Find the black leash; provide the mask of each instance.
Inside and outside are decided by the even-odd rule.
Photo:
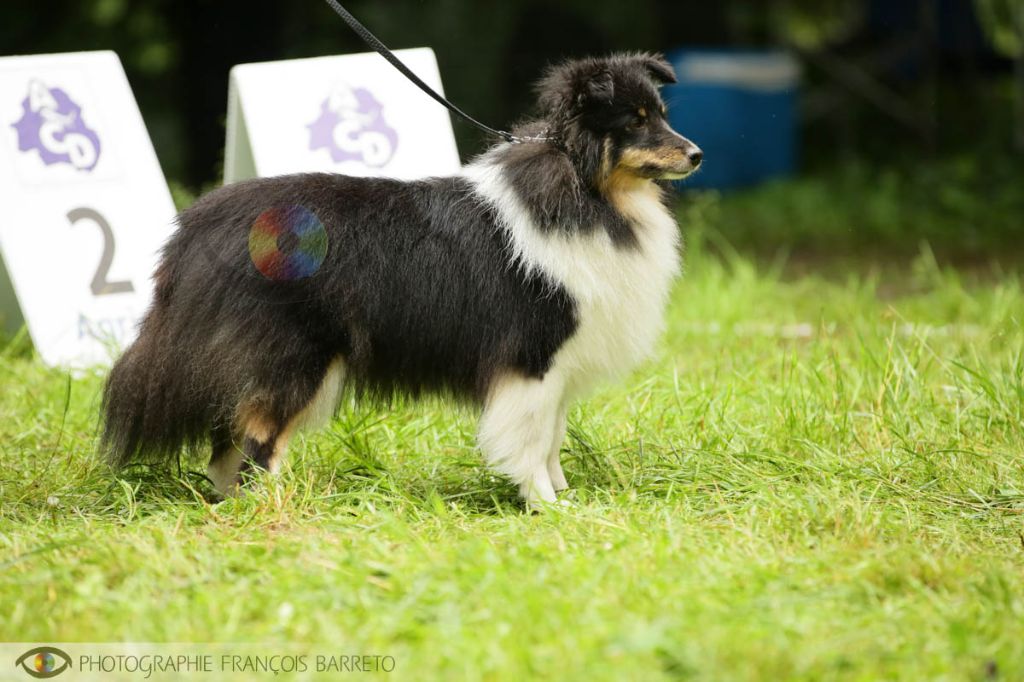
[[[427,94],[455,114],[474,126],[487,133],[498,136],[510,143],[519,143],[531,141],[546,141],[554,139],[550,137],[520,137],[509,132],[492,128],[471,117],[431,88],[417,76],[400,60],[375,36],[351,14],[341,6],[337,0],[327,0],[328,4],[355,33],[370,47],[382,56],[407,78]]]

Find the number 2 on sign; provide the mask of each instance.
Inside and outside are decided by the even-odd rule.
[[[94,296],[133,292],[134,288],[131,281],[108,281],[107,276],[114,257],[114,236],[113,231],[107,220],[96,210],[85,207],[80,207],[67,212],[67,217],[73,226],[83,220],[91,220],[99,227],[103,235],[104,243],[102,254],[91,283],[91,289]]]

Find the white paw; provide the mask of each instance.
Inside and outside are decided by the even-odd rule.
[[[576,507],[575,503],[566,498],[558,498],[553,496],[549,499],[538,496],[528,496],[526,500],[527,509],[532,512],[542,512],[554,508],[568,509]]]

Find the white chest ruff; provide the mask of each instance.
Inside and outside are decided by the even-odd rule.
[[[660,189],[652,183],[646,183],[620,198],[619,207],[634,224],[638,242],[636,246],[615,246],[604,229],[591,230],[588,234],[544,233],[535,227],[528,212],[503,177],[500,166],[475,164],[466,168],[466,175],[475,185],[477,192],[495,206],[501,226],[508,231],[515,261],[528,272],[539,272],[568,291],[576,304],[578,326],[575,333],[557,353],[551,371],[559,373],[570,396],[578,396],[597,383],[620,377],[650,355],[663,327],[664,313],[672,283],[680,269],[678,226],[660,199]]]

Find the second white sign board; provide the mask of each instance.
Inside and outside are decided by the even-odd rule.
[[[224,183],[250,178],[301,172],[322,171],[361,176],[384,176],[406,179],[459,173],[460,163],[448,111],[428,97],[376,53],[336,56],[239,65],[232,69],[230,78]],[[395,54],[436,91],[443,92],[435,54],[427,47],[396,51]]]

